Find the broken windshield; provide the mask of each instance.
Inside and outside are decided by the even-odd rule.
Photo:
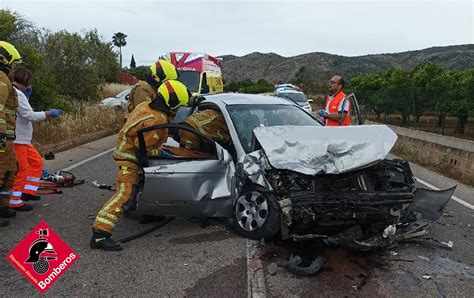
[[[253,129],[257,127],[282,126],[288,125],[301,126],[320,126],[320,123],[298,107],[291,105],[230,105],[227,108],[240,140],[244,149],[247,153],[250,151]]]

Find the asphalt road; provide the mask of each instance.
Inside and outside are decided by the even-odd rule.
[[[91,187],[90,182],[96,180],[101,183],[114,184],[116,175],[111,154],[107,153],[70,170],[80,179],[86,179],[89,183],[64,190],[64,194],[43,196],[41,201],[33,203],[35,208],[32,212],[20,213],[12,220],[9,227],[0,229],[0,296],[29,296],[40,294],[4,257],[43,219],[81,258],[47,291],[46,296],[70,295],[79,296],[223,296],[242,297],[248,295],[246,240],[237,235],[220,222],[212,220],[210,226],[202,228],[200,223],[192,222],[187,219],[175,219],[160,229],[124,245],[124,251],[112,253],[92,250],[88,247],[92,221],[87,215],[94,215],[112,192]],[[445,216],[432,227],[429,236],[441,241],[454,241],[454,247],[451,251],[432,242],[425,241],[405,243],[388,251],[366,254],[356,254],[340,249],[331,249],[310,243],[303,246],[290,243],[267,243],[262,249],[264,269],[265,291],[267,296],[417,296],[470,296],[474,291],[474,211],[451,200]],[[46,161],[45,168],[51,171],[63,169],[112,148],[115,140],[114,136],[55,155],[56,160]],[[275,264],[277,260],[287,258],[289,254],[302,252],[309,256],[322,255],[327,259],[321,272],[310,278],[295,277]],[[448,187],[457,183],[417,166],[412,166],[416,176],[440,188]],[[122,219],[113,235],[117,239],[130,235],[149,227],[132,220]],[[461,185],[456,192],[456,196],[474,205],[474,189]],[[431,279],[424,279],[423,275],[429,275]]]

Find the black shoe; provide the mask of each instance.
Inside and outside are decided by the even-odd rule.
[[[0,218],[0,227],[5,227],[9,225],[9,223],[10,223],[8,219]]]
[[[23,212],[27,211],[31,211],[33,209],[32,205],[28,204],[23,204],[22,206],[16,207],[9,207],[14,210]]]
[[[37,201],[41,199],[41,196],[37,195],[26,194],[22,194],[21,200],[22,199],[24,201]]]
[[[4,207],[0,207],[0,218],[11,218],[16,216],[16,212],[15,210],[10,208],[7,206],[2,206]]]
[[[93,249],[100,249],[108,251],[118,251],[122,250],[122,246],[118,243],[110,239],[110,235],[108,233],[97,231],[93,231],[93,234],[90,243],[90,247]]]

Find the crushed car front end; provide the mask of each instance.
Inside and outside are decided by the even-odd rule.
[[[282,238],[298,241],[312,239],[323,239],[326,243],[359,250],[370,250],[388,246],[398,239],[405,239],[408,234],[420,235],[431,222],[438,219],[451,196],[455,188],[440,192],[415,188],[415,180],[408,162],[400,159],[385,159],[398,137],[386,126],[364,126],[340,128],[304,127],[281,126],[283,127],[261,127],[254,130],[254,151],[248,154],[244,162],[244,168],[248,178],[257,186],[264,197],[276,201],[280,214],[280,230]],[[440,199],[431,200],[432,196]]]

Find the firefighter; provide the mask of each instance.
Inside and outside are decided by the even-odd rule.
[[[136,106],[145,101],[149,102],[153,100],[157,95],[157,89],[164,81],[169,80],[176,80],[178,77],[178,73],[175,67],[169,61],[165,60],[159,60],[150,66],[150,69],[146,76],[145,81],[140,81],[134,85],[130,93],[128,101],[128,113],[132,112]]]
[[[14,73],[15,63],[21,62],[21,56],[14,46],[4,41],[0,41],[0,180],[0,226],[6,226],[10,223],[7,218],[15,215],[15,211],[9,208],[10,193],[13,185],[17,168],[17,163],[13,146],[13,141],[15,138],[15,131],[16,109],[18,104],[17,100],[17,96],[10,81]]]
[[[32,121],[43,121],[48,118],[56,118],[63,112],[57,109],[53,109],[46,111],[34,112],[28,101],[32,93],[33,74],[27,68],[20,68],[15,71],[13,85],[18,97],[18,103],[16,125],[16,137],[14,143],[14,147],[18,164],[18,171],[14,182],[12,194],[10,200],[10,207],[18,211],[28,211],[32,209],[32,206],[22,201],[35,201],[40,199],[40,196],[36,195],[40,182],[43,166],[43,158],[31,143],[33,131]]]
[[[138,105],[130,114],[119,133],[113,156],[119,169],[116,191],[100,210],[93,225],[93,235],[90,244],[91,248],[111,251],[122,250],[121,246],[110,238],[119,216],[125,211],[133,211],[136,206],[136,194],[138,191],[138,185],[139,179],[138,174],[139,170],[138,159],[135,154],[138,147],[138,130],[145,127],[156,125],[169,123],[174,116],[179,107],[188,105],[190,94],[185,85],[178,81],[174,80],[170,80],[163,83],[158,89],[157,95],[155,99],[149,103],[145,102]],[[148,155],[166,157],[168,153],[159,149],[162,144],[167,141],[168,133],[166,129],[146,132],[144,135]]]
[[[223,116],[220,112],[212,109],[207,109],[195,112],[192,115],[185,119],[184,124],[188,125],[209,138],[217,142],[224,147],[227,148],[230,141],[230,137],[227,125]],[[180,130],[180,146],[189,150],[205,152],[207,150],[198,135],[195,134],[186,130]]]

